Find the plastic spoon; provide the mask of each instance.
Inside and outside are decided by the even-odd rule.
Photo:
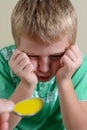
[[[43,105],[43,100],[39,98],[31,98],[29,99],[23,100],[19,102],[16,104],[15,105],[13,112],[14,113],[19,116],[24,117],[35,115],[37,113],[42,109]]]

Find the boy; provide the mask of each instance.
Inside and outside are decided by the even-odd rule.
[[[44,105],[41,111],[35,115],[31,117],[25,118],[18,117],[12,113],[9,120],[9,130],[59,130],[65,130],[63,129],[72,130],[87,130],[87,81],[86,83],[87,75],[87,60],[86,56],[82,55],[79,49],[75,44],[77,29],[77,16],[74,8],[69,0],[19,0],[16,6],[13,11],[11,19],[12,21],[12,32],[16,47],[16,50],[14,45],[6,48],[2,49],[0,53],[0,75],[1,85],[0,89],[1,97],[9,98],[16,103],[17,102],[24,99],[34,97],[38,97],[44,100]]]

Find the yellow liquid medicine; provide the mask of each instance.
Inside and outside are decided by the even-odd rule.
[[[14,113],[18,114],[20,116],[30,116],[35,114],[40,111],[43,105],[43,101],[39,98],[29,98],[31,99],[24,100],[17,103],[14,108]]]

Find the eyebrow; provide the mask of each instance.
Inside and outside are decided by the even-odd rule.
[[[63,56],[66,50],[66,49],[62,52],[51,54],[48,56]],[[28,56],[40,56],[38,54],[34,54],[32,53],[28,54],[28,53],[22,50],[22,52],[26,53]]]
[[[66,51],[63,52],[52,54],[49,56],[63,56],[65,52]]]

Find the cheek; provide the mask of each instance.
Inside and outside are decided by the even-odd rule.
[[[60,67],[60,62],[53,62],[51,68],[52,66],[52,72],[55,74]]]
[[[34,66],[35,70],[36,71],[38,67],[38,63],[37,60],[31,60],[32,65]]]

